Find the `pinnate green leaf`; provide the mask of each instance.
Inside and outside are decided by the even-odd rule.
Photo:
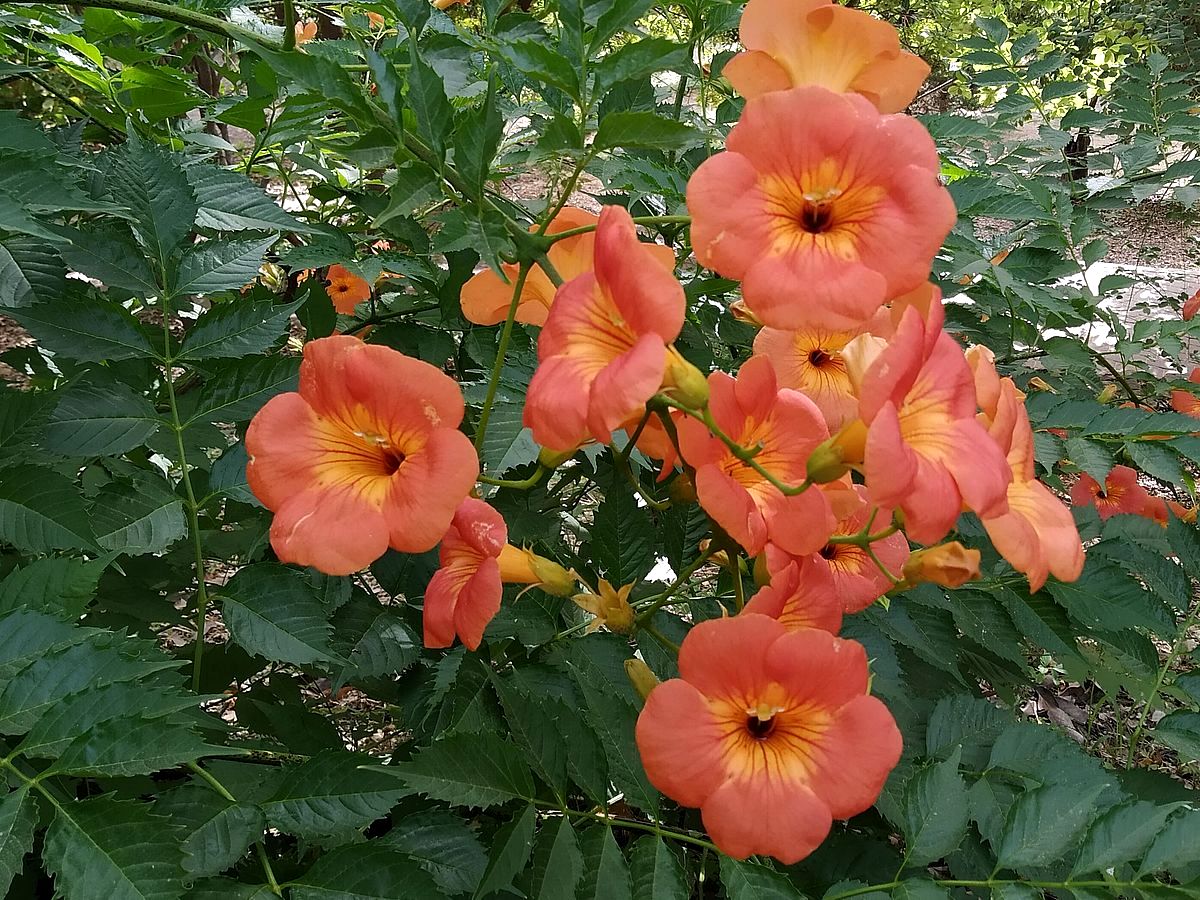
[[[1065,783],[1048,785],[1027,791],[1020,796],[1010,811],[1004,826],[1002,841],[996,850],[997,864],[1019,871],[1026,868],[1047,865],[1062,859],[1098,813],[1096,800],[1106,785],[1090,785],[1084,788],[1076,784]]]
[[[729,900],[802,900],[803,896],[784,875],[764,865],[749,861],[741,861],[722,855],[720,860],[721,881],[727,892]]]
[[[34,849],[34,831],[38,821],[37,806],[29,788],[22,786],[0,798],[0,892],[7,896],[10,882],[22,869],[24,856]]]
[[[628,866],[611,828],[605,825],[597,825],[585,829],[580,836],[580,844],[583,857],[583,877],[577,888],[578,900],[632,900],[630,873]]]
[[[56,471],[33,465],[22,465],[0,470],[0,540],[23,550],[45,552],[62,549],[95,549],[96,543],[79,491],[73,483]]]
[[[221,231],[256,231],[312,232],[317,230],[298,220],[282,209],[253,183],[241,175],[206,164],[188,166],[186,175],[195,195],[198,207],[195,225],[199,227]]]
[[[59,394],[60,399],[46,426],[46,447],[55,452],[72,456],[106,456],[124,453],[143,444],[159,428],[160,420],[154,407],[146,397],[114,379],[96,373],[85,381],[75,384]]]
[[[180,259],[172,288],[174,295],[209,294],[240,289],[256,277],[265,252],[277,239],[273,236],[266,238],[224,239],[209,240],[189,247]],[[235,352],[227,355],[243,355]]]
[[[532,777],[523,755],[514,745],[493,734],[456,734],[435,742],[421,751],[409,762],[382,770],[403,778],[410,787],[434,799],[462,806],[488,807],[516,799],[532,799],[534,792]]]
[[[646,111],[614,111],[605,116],[601,121],[593,142],[595,149],[636,148],[667,150],[681,149],[702,141],[703,137],[697,130],[683,123]]]
[[[689,893],[685,883],[682,869],[678,860],[662,839],[654,836],[646,836],[635,841],[630,856],[630,864],[634,896],[652,898],[656,900],[687,900]]]
[[[488,856],[474,831],[460,818],[443,810],[431,810],[408,816],[396,822],[391,830],[379,840],[415,859],[434,880],[446,895],[455,895],[472,891],[478,886],[488,864]]]
[[[906,786],[904,794],[904,831],[906,842],[906,860],[909,865],[921,866],[944,857],[956,849],[966,833],[969,815],[966,784],[959,772],[961,749],[956,747],[949,757],[916,773]]]
[[[377,841],[340,848],[322,856],[309,871],[290,882],[291,900],[407,900],[411,898],[444,896],[430,875],[421,869],[415,860]]]
[[[283,831],[308,839],[341,838],[385,815],[406,792],[398,784],[395,778],[377,771],[372,757],[334,750],[318,754],[292,770],[274,795],[261,805],[271,825]]]
[[[325,660],[341,661],[330,645],[332,630],[324,608],[302,572],[272,563],[261,563],[241,569],[220,591],[226,624],[233,640],[249,651],[271,660],[301,664]]]
[[[304,302],[304,297],[289,303],[281,304],[236,300],[216,306],[201,316],[184,340],[178,356],[189,359],[234,358],[261,352],[271,347],[286,330],[288,321]]]
[[[137,802],[100,798],[60,804],[46,835],[43,857],[48,869],[55,877],[56,889],[68,897],[102,897],[106,900],[178,900],[185,875],[178,835],[167,819],[151,815],[148,805]]]
[[[491,893],[509,888],[512,884],[514,877],[524,869],[532,851],[537,817],[535,807],[529,804],[515,819],[499,828],[494,838],[486,870],[473,897],[477,900]]]

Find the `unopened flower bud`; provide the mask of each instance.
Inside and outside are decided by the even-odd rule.
[[[709,390],[707,378],[698,368],[683,358],[672,346],[668,350],[663,382],[664,389],[681,404],[691,408],[702,408],[708,402]]]
[[[741,298],[730,304],[729,311],[734,319],[758,327],[762,326],[761,321],[752,313]]]
[[[1050,384],[1040,377],[1035,376],[1028,381],[1028,385],[1031,389],[1039,391],[1057,394],[1057,392]]]
[[[849,470],[851,465],[863,462],[867,429],[865,423],[856,419],[846,425],[835,435],[817,446],[808,459],[806,472],[808,480],[818,484],[829,483],[843,477]]]
[[[260,266],[259,275],[261,283],[270,290],[275,293],[281,292],[285,287],[287,283],[287,276],[284,272],[281,267],[273,263],[265,262]]]
[[[643,660],[635,658],[624,660],[625,671],[635,690],[643,701],[647,699],[651,691],[661,683],[657,677]]]
[[[616,589],[608,582],[602,579],[599,583],[599,593],[583,593],[572,595],[572,600],[577,606],[596,617],[588,627],[588,631],[593,631],[603,626],[614,632],[625,634],[631,632],[634,622],[634,612],[627,599],[634,585],[629,584]]]
[[[541,590],[554,596],[564,597],[571,596],[575,591],[577,579],[574,573],[551,560],[541,557],[527,549],[519,548],[509,544],[502,549],[497,559],[500,570],[501,580],[506,583],[538,585]]]
[[[915,552],[910,556],[903,569],[904,582],[909,585],[924,583],[932,583],[951,588],[956,588],[967,582],[981,578],[980,567],[981,551],[965,548],[960,542],[950,542]]]
[[[1100,391],[1096,398],[1097,402],[1104,404],[1110,403],[1118,395],[1118,386],[1114,384],[1109,384]]]

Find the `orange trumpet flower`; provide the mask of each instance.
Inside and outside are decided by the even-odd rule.
[[[712,519],[753,556],[761,552],[768,541],[799,557],[818,551],[833,530],[834,522],[825,493],[814,487],[796,495],[785,495],[757,470],[740,459],[701,422],[688,418],[679,423],[680,450],[685,460],[696,469],[696,487],[700,503]],[[829,434],[819,410],[811,400],[796,391],[778,388],[774,371],[766,357],[753,357],[742,366],[736,379],[720,371],[709,375],[711,413],[721,430],[744,448],[758,448],[753,460],[784,485],[798,485],[805,480],[808,456]]]
[[[1080,576],[1084,562],[1084,553],[1079,533],[1069,509],[1049,488],[1037,480],[1032,429],[1023,403],[1024,397],[1009,378],[1000,378],[995,370],[993,353],[985,347],[973,347],[966,355],[974,374],[980,412],[979,418],[1006,456],[1013,478],[1007,489],[1008,511],[995,516],[981,516],[981,521],[998,552],[1017,570],[1027,575],[1031,591],[1038,591],[1051,573],[1061,581],[1074,581]]]
[[[553,450],[572,450],[591,438],[607,444],[612,432],[631,420],[639,420],[647,401],[687,365],[670,345],[682,328],[685,309],[684,291],[671,272],[662,266],[652,246],[639,241],[630,214],[622,207],[610,206],[603,209],[595,235],[594,271],[581,274],[561,287],[538,341],[539,364],[527,391],[524,420],[538,443]]]
[[[730,60],[721,72],[741,95],[749,99],[767,92],[814,84],[836,92],[854,92],[864,97],[884,113],[899,113],[912,101],[931,68],[917,56],[901,49],[897,31],[888,23],[859,10],[839,6],[829,0],[749,0],[740,23],[740,38],[747,49]]]
[[[636,739],[647,776],[658,789],[685,807],[699,807],[705,828],[721,852],[740,859],[763,853],[791,865],[812,853],[828,835],[833,819],[846,819],[865,810],[875,801],[902,751],[902,738],[885,704],[868,695],[867,655],[862,646],[814,628],[791,631],[769,616],[744,615],[701,622],[685,636],[678,659],[680,676],[654,687],[637,722]]]
[[[469,650],[477,649],[487,626],[499,610],[504,583],[535,584],[558,596],[569,596],[574,590],[574,576],[554,562],[508,544],[507,527],[501,515],[484,501],[467,497],[458,507],[439,549],[440,568],[436,571],[425,592],[423,614],[424,643],[426,647],[449,647],[458,636]]]
[[[328,268],[326,291],[338,313],[344,315],[353,315],[358,304],[370,298],[372,291],[370,283],[351,272],[339,263]]]
[[[769,93],[748,101],[741,119],[727,137],[727,150],[704,161],[689,181],[686,199],[693,218],[691,233],[697,259],[706,267],[743,282],[743,299],[750,312],[767,326],[783,329],[810,327],[841,331],[863,326],[887,299],[914,289],[927,280],[931,262],[956,219],[954,204],[938,180],[939,163],[934,142],[920,124],[907,116],[881,115],[868,101],[854,94],[836,94],[818,86]]]
[[[977,420],[975,382],[961,347],[941,329],[944,316],[942,305],[935,301],[924,319],[916,307],[906,308],[892,338],[885,343],[870,334],[855,339],[844,351],[859,398],[860,416],[869,427],[864,456],[866,483],[873,503],[903,510],[908,537],[925,544],[937,543],[952,528],[964,504],[982,516],[999,516],[1007,510],[1006,492],[1012,476],[1002,450]]]
[[[275,514],[270,533],[271,544],[281,561],[310,566],[330,575],[348,575],[370,564],[390,547],[402,552],[419,553],[433,548],[447,529],[456,508],[474,486],[479,464],[470,440],[457,429],[465,409],[459,385],[435,367],[386,347],[367,345],[350,336],[333,336],[306,343],[298,391],[276,395],[255,415],[244,438],[248,455],[247,480],[256,497]]]

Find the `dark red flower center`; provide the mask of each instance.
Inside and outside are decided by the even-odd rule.
[[[808,358],[811,365],[818,367],[823,366],[831,360],[831,356],[820,349],[814,349],[809,353]]]
[[[772,732],[775,726],[775,717],[773,716],[764,719],[760,718],[756,715],[750,715],[747,719],[746,726],[747,730],[753,738],[760,740],[767,738]]]
[[[390,476],[398,470],[405,460],[405,454],[392,448],[385,448],[383,452],[383,460],[386,474]]]
[[[833,214],[832,205],[827,199],[813,202],[806,199],[799,218],[799,223],[804,230],[813,234],[820,234],[830,230],[833,224]]]

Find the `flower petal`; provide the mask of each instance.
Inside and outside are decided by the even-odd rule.
[[[721,762],[721,730],[704,696],[685,680],[673,679],[660,684],[652,690],[637,721],[636,739],[640,755],[648,778],[657,789],[684,806],[699,807],[724,779],[724,769]]]

